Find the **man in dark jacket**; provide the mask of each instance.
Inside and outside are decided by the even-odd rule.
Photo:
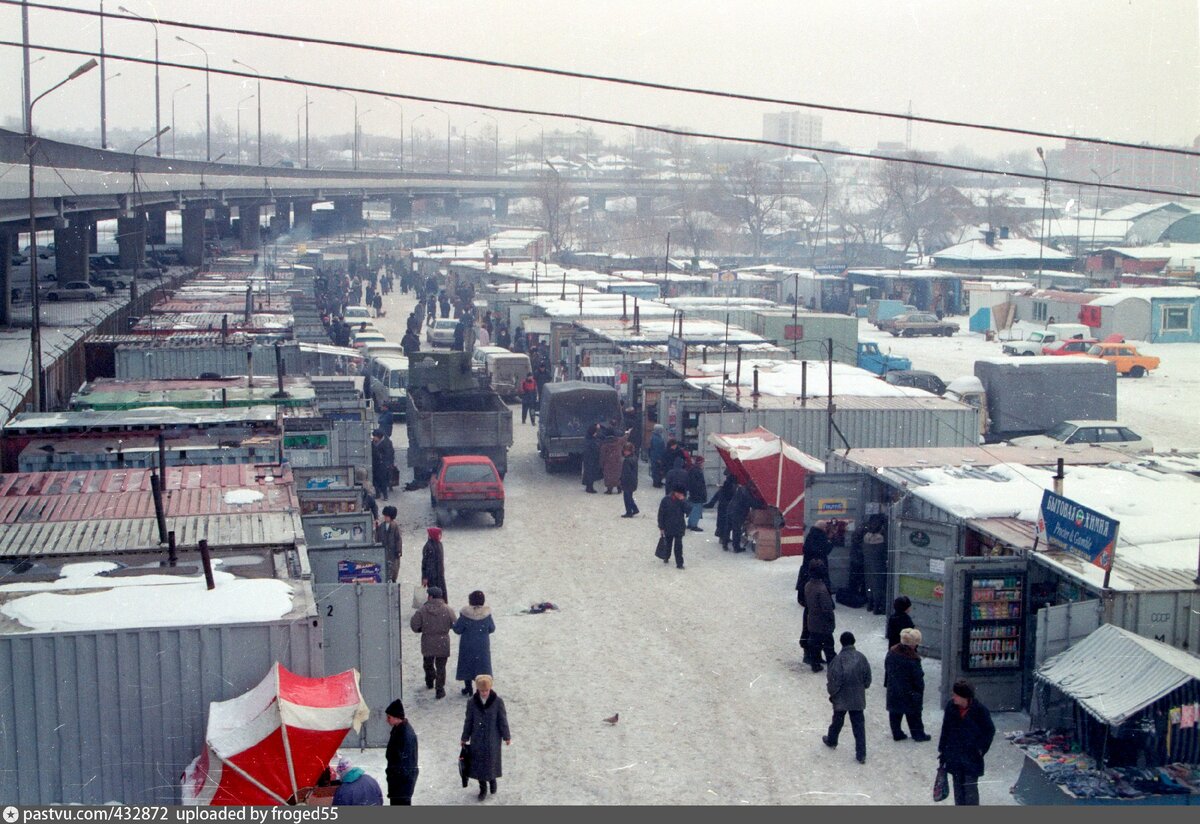
[[[730,542],[735,553],[744,552],[743,541],[745,530],[746,520],[754,506],[755,500],[753,495],[745,484],[738,484],[734,490],[728,513],[730,538]]]
[[[525,424],[527,417],[531,425],[537,426],[538,400],[538,385],[531,370],[523,380],[520,386],[521,410],[521,423]]]
[[[383,500],[387,501],[395,466],[395,452],[391,441],[382,430],[377,428],[372,432],[372,482],[379,497]]]
[[[728,551],[732,531],[729,516],[729,509],[737,487],[737,481],[727,469],[723,482],[711,498],[704,506],[708,508],[716,507],[716,524],[715,533],[724,551]]]
[[[625,513],[620,517],[629,518],[636,516],[640,511],[635,502],[633,496],[638,484],[638,461],[633,444],[626,442],[622,448],[623,455],[620,478],[620,485],[624,499]]]
[[[849,713],[855,744],[856,759],[860,764],[866,761],[866,743],[864,713],[866,702],[866,690],[871,686],[871,669],[866,657],[855,649],[855,636],[849,632],[843,632],[840,637],[841,651],[829,665],[827,676],[827,688],[833,708],[833,717],[827,733],[821,740],[829,747],[836,748],[840,732],[844,724],[846,714]]]
[[[392,728],[386,750],[386,775],[388,787],[387,793],[389,801],[392,805],[410,805],[416,782],[419,774],[418,759],[418,738],[411,724],[407,720],[402,702],[398,699],[391,702],[386,710],[386,721]]]
[[[688,456],[685,449],[683,449],[675,438],[668,438],[666,448],[660,459],[660,476],[666,476],[668,472],[675,468],[678,462],[682,460],[685,467]],[[667,488],[671,489],[668,483]]]
[[[420,337],[410,328],[401,339],[401,344],[404,355],[410,358],[420,352]]]
[[[953,685],[951,701],[946,705],[938,748],[939,760],[953,780],[954,801],[956,805],[979,805],[978,779],[984,774],[984,759],[996,732],[988,709],[975,698],[974,688],[968,682],[960,680]]]
[[[707,485],[703,470],[704,457],[698,455],[693,455],[691,466],[687,470],[687,478],[688,500],[691,505],[688,517],[688,530],[692,531],[701,532],[702,530],[699,524],[707,497]]]
[[[376,541],[385,549],[386,567],[386,575],[385,582],[398,582],[398,574],[402,550],[402,539],[399,525],[395,520],[398,514],[396,507],[390,505],[384,507],[382,511],[383,518],[376,528]]]
[[[674,489],[660,501],[657,518],[661,536],[667,539],[673,549],[677,568],[683,569],[682,541],[686,528],[686,515],[688,506],[682,489]],[[664,564],[669,561],[669,556],[663,559]]]
[[[829,582],[825,562],[821,560],[813,560],[810,565],[810,575],[804,590],[805,601],[804,626],[808,633],[806,650],[813,672],[820,672],[823,668],[821,663],[823,655],[826,663],[832,662],[834,658],[833,633],[835,629],[834,603],[829,587]]]
[[[827,522],[819,519],[809,530],[804,538],[802,563],[799,572],[796,586],[798,603],[802,606],[805,604],[804,597],[805,586],[811,574],[811,564],[815,561],[827,562],[832,546],[825,528]]]
[[[672,464],[668,465],[668,470],[664,474],[664,484],[668,493],[675,489],[682,489],[686,492],[688,488],[688,471],[685,463],[685,459],[681,455],[677,455]]]
[[[900,741],[910,737],[901,730],[901,722],[906,719],[914,742],[924,742],[932,739],[924,730],[922,718],[924,687],[923,671],[918,647],[922,639],[920,631],[913,628],[905,628],[899,632],[899,642],[890,648],[885,658],[885,673],[886,703],[893,740]]]

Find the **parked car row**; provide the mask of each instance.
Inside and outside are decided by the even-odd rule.
[[[893,317],[879,320],[875,324],[878,329],[889,332],[894,336],[910,337],[920,335],[950,336],[959,331],[960,326],[954,322],[941,320],[934,313],[916,312],[897,315]]]

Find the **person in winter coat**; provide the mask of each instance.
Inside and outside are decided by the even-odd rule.
[[[716,521],[715,534],[718,538],[723,550],[728,551],[731,534],[730,525],[729,510],[737,485],[736,479],[727,469],[723,481],[709,501],[703,505],[706,509],[716,507]]]
[[[453,351],[465,351],[467,329],[468,325],[465,318],[460,318],[453,331],[453,342],[451,347]]]
[[[383,796],[378,783],[360,767],[353,767],[347,759],[343,758],[339,761],[338,777],[341,783],[336,789],[332,802],[333,806],[383,806]]]
[[[661,459],[661,474],[665,477],[682,459],[683,465],[686,469],[690,455],[679,444],[675,438],[668,438],[667,443],[666,450]]]
[[[840,637],[841,650],[829,665],[827,675],[827,688],[833,708],[833,716],[827,734],[821,740],[829,747],[836,748],[840,732],[848,712],[855,741],[855,758],[860,764],[866,761],[866,740],[864,714],[866,703],[866,691],[871,685],[871,669],[866,657],[855,649],[855,636],[849,632],[843,632]]]
[[[379,497],[386,502],[390,490],[392,477],[395,466],[395,453],[391,440],[378,428],[373,431],[371,452],[372,462],[372,482]]]
[[[979,805],[978,779],[984,774],[984,758],[994,738],[995,728],[988,709],[976,699],[973,685],[961,679],[953,685],[951,699],[945,709],[938,746],[939,762],[952,778],[955,805]]]
[[[392,436],[394,428],[394,414],[390,408],[384,408],[379,415],[379,427],[383,432],[385,437],[390,440]]]
[[[638,460],[635,453],[635,449],[632,443],[626,442],[623,447],[623,455],[620,476],[620,487],[624,498],[625,513],[620,517],[631,518],[641,513],[633,497],[638,485]]]
[[[410,328],[402,338],[400,343],[405,357],[411,358],[420,352],[420,337]]]
[[[381,317],[383,314],[383,301],[382,296],[378,291],[373,295],[372,304],[376,317]]]
[[[506,349],[510,349],[512,344],[512,338],[506,322],[501,321],[496,332],[496,345]]]
[[[921,632],[914,628],[906,628],[899,632],[900,642],[890,647],[885,659],[885,683],[890,727],[894,741],[900,741],[910,737],[901,730],[901,721],[906,720],[914,742],[930,741],[932,737],[925,733],[922,718],[924,683],[922,664],[918,648],[922,640]]]
[[[683,489],[674,489],[660,501],[657,518],[660,536],[666,538],[673,549],[677,568],[683,569],[682,541],[686,528],[686,515],[688,508]],[[669,556],[663,559],[664,565],[669,561]]]
[[[387,797],[392,805],[410,805],[416,782],[419,774],[418,759],[418,738],[410,722],[406,719],[404,706],[398,698],[390,703],[385,712],[385,718],[391,729],[385,753],[386,761]]]
[[[664,482],[666,490],[670,492],[676,489],[683,490],[686,496],[688,485],[688,472],[685,459],[681,455],[677,455],[669,469],[664,475]]]
[[[826,567],[824,560],[813,560],[810,565],[810,575],[805,587],[805,607],[804,618],[805,626],[809,634],[806,649],[813,672],[820,672],[823,668],[821,662],[823,654],[827,663],[834,659],[833,633],[835,629],[834,602],[830,592]]]
[[[699,455],[693,455],[691,466],[687,469],[687,478],[688,500],[691,505],[688,517],[688,530],[698,532],[703,531],[699,525],[707,498],[707,484],[703,470],[704,458]]]
[[[755,503],[754,497],[747,486],[739,483],[735,488],[729,505],[728,520],[731,548],[736,553],[744,552],[743,543],[746,521]]]
[[[536,426],[538,409],[538,386],[532,372],[528,372],[520,386],[521,410],[521,421],[524,425],[527,415],[531,425]]]
[[[464,682],[462,695],[471,695],[474,679],[481,674],[489,674],[493,672],[490,653],[490,634],[496,630],[490,607],[485,605],[485,594],[481,591],[477,590],[470,593],[468,606],[464,607],[452,628],[453,632],[461,637],[459,644],[457,665],[455,678]]]
[[[662,488],[664,473],[662,467],[662,460],[666,450],[665,428],[660,424],[654,424],[648,448],[648,459],[652,481],[655,488]]]
[[[410,628],[421,635],[421,646],[426,688],[431,689],[436,688],[435,698],[439,699],[445,696],[446,665],[450,652],[450,641],[449,634],[457,619],[455,611],[447,605],[441,589],[435,586],[429,586],[427,601],[415,612],[410,620]]]
[[[863,540],[863,560],[867,599],[866,608],[876,615],[884,615],[886,610],[887,564],[886,519],[877,514],[871,516]]]
[[[445,579],[444,562],[444,548],[441,541],[442,529],[438,527],[427,527],[427,540],[422,549],[421,572],[422,588],[436,587],[440,589],[444,597],[448,597]]]
[[[475,678],[476,693],[467,701],[466,714],[460,744],[471,746],[471,762],[469,777],[480,781],[479,798],[484,799],[489,791],[494,795],[497,791],[497,779],[502,776],[502,752],[500,744],[511,745],[511,737],[504,700],[492,690],[493,680],[490,674],[481,674]]]
[[[802,563],[799,572],[796,587],[798,593],[797,598],[799,605],[804,606],[804,594],[805,586],[811,574],[811,564],[815,561],[819,560],[826,563],[832,548],[826,529],[827,522],[819,519],[809,530],[804,538]]]
[[[893,613],[888,620],[886,630],[887,641],[889,649],[901,643],[901,634],[904,629],[916,627],[909,613],[912,605],[911,599],[907,596],[902,595],[893,600]]]
[[[582,472],[581,481],[584,486],[584,491],[588,493],[597,493],[593,483],[603,478],[600,453],[601,429],[601,423],[593,423],[586,432],[582,464]]]
[[[383,518],[376,528],[376,541],[384,547],[386,562],[386,582],[396,582],[398,578],[399,565],[402,554],[402,540],[399,525],[395,520],[398,514],[396,507],[390,505],[384,507],[382,511]]]

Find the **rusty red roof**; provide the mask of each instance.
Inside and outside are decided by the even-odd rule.
[[[151,470],[143,468],[130,469],[0,474],[0,524],[142,519],[155,517],[150,480]],[[167,467],[164,486],[164,505],[167,518],[206,515],[240,515],[297,511],[298,505],[290,468],[273,465],[236,464],[175,467]],[[226,493],[235,490],[252,490],[263,495],[258,501],[239,504],[226,502]]]

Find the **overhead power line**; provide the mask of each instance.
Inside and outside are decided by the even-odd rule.
[[[1014,127],[921,116],[910,114],[832,105],[663,83],[613,76],[431,52],[427,52],[321,38],[174,20],[156,19],[157,24],[185,29],[333,47],[391,55],[443,61],[621,85],[637,88],[699,95],[748,102],[797,107],[829,112],[899,120],[907,122],[978,130],[1147,151],[1156,151],[1200,158],[1200,153],[1186,148],[1158,146]],[[123,14],[16,0],[0,0],[0,4],[22,6],[50,11],[139,22],[144,22],[144,18]]]
[[[764,146],[876,161],[897,163],[977,174],[994,175],[1038,182],[1046,181],[1068,185],[1095,187],[1095,181],[945,162],[913,156],[878,155],[865,152],[702,132],[613,119],[536,109],[530,109],[451,99],[421,96],[370,88],[304,80],[217,67],[209,67],[116,54],[105,52],[106,59],[146,65],[156,65],[188,71],[205,72],[246,79],[262,79],[294,86],[358,93],[368,95],[536,117],[554,118],[616,127],[639,129],[681,137]],[[1105,183],[1102,187],[1109,190],[1161,195],[1171,198],[1200,198],[1200,193],[1121,184]],[[36,50],[81,56],[98,56],[98,51],[31,44]],[[0,40],[0,46],[21,47],[21,42]]]

